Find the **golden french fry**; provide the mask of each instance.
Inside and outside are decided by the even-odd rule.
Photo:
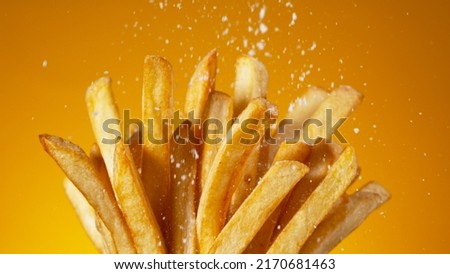
[[[201,157],[200,178],[201,188],[203,189],[208,174],[220,144],[218,140],[222,139],[223,140],[226,135],[228,122],[232,119],[233,109],[232,100],[230,96],[224,93],[217,91],[212,91],[209,95],[207,104],[204,115],[205,119],[203,123],[203,136],[204,141],[202,154]]]
[[[257,98],[266,98],[267,94],[268,73],[264,65],[255,58],[248,56],[242,56],[237,59],[235,67],[236,71],[235,81],[234,106],[235,116],[238,116],[246,107],[251,100]]]
[[[138,253],[165,253],[165,247],[163,238],[159,227],[147,197],[145,193],[143,185],[137,170],[134,164],[131,152],[128,146],[124,144],[120,139],[116,145],[114,161],[114,174],[112,184],[116,194],[118,202],[121,208],[132,235],[135,246]]]
[[[224,224],[229,203],[233,189],[229,189],[231,180],[235,172],[240,168],[240,164],[245,161],[255,144],[245,144],[245,139],[251,143],[250,139],[254,139],[257,133],[260,137],[263,129],[260,123],[265,111],[274,108],[264,99],[254,99],[241,114],[238,118],[240,122],[233,124],[226,136],[230,138],[221,144],[214,161],[207,179],[204,190],[201,195],[199,204],[197,220],[197,233],[199,240],[200,253],[207,253]],[[253,130],[255,134],[245,138],[249,133],[243,130],[243,126],[240,123],[246,122],[256,122],[257,129]]]
[[[315,140],[319,138],[330,140],[333,134],[332,128],[326,126],[327,124],[334,127],[339,124],[339,120],[343,118],[347,118],[350,113],[362,102],[363,96],[360,92],[348,86],[340,86],[332,91],[327,98],[323,101],[315,112],[310,117],[311,121],[319,121],[322,125],[317,125],[316,123],[308,124],[306,123],[303,129],[307,131],[309,140]]]
[[[198,119],[202,118],[203,113],[206,105],[209,93],[214,90],[215,86],[216,75],[217,65],[217,53],[216,48],[207,54],[200,62],[197,66],[194,73],[191,78],[189,84],[185,99],[185,105],[184,107],[185,115],[189,115],[189,112],[193,111],[193,117]]]
[[[271,238],[275,228],[278,222],[280,214],[284,208],[286,204],[289,199],[290,194],[287,194],[282,201],[272,213],[268,219],[261,228],[246,249],[244,253],[257,254],[265,253],[269,247]],[[296,142],[298,143],[290,144],[282,143],[275,157],[274,162],[290,160],[288,161],[297,161],[301,163],[305,163],[308,156],[310,152],[310,146],[302,142]]]
[[[330,166],[337,160],[343,149],[337,144],[321,142],[321,143],[312,146],[307,163],[310,168],[309,172],[294,188],[291,192],[281,212],[277,228],[274,232],[274,238],[278,235],[301,207],[306,200],[326,176]]]
[[[132,124],[130,125],[135,125],[130,127],[130,136],[126,143],[129,145],[131,152],[132,153],[134,162],[137,169],[142,171],[142,165],[143,143],[143,137],[142,133],[139,129],[139,128],[136,124]]]
[[[357,173],[358,167],[355,152],[353,147],[349,146],[342,153],[338,159],[331,167],[327,175],[321,183],[313,192],[282,231],[275,239],[267,253],[298,253],[301,248],[308,238],[330,210],[336,201],[345,191],[352,182]]]
[[[246,247],[273,211],[292,188],[308,171],[308,167],[298,162],[292,161],[279,161],[272,166],[262,180],[237,211],[219,234],[208,253],[241,253]]]
[[[110,232],[107,228],[100,216],[97,214],[95,214],[95,224],[98,231],[102,236],[103,240],[103,253],[106,254],[117,254],[117,250],[115,246],[114,241]]]
[[[71,203],[82,225],[88,236],[94,245],[101,253],[105,253],[106,251],[104,247],[104,239],[101,233],[97,230],[96,223],[96,215],[95,211],[83,195],[73,184],[68,178],[65,178],[63,184],[65,191],[66,195]]]
[[[167,206],[166,201],[168,198],[170,178],[170,165],[169,160],[170,156],[169,139],[169,120],[173,115],[172,106],[172,68],[169,62],[163,58],[156,56],[146,56],[144,63],[143,86],[142,108],[144,127],[143,137],[144,141],[142,160],[142,181],[148,198],[156,218],[162,230],[166,231],[163,219],[165,215],[165,210]]]
[[[258,141],[258,144],[254,146],[245,162],[243,164],[241,169],[237,171],[239,173],[235,176],[233,176],[231,184],[235,186],[235,190],[231,198],[230,205],[228,212],[227,219],[229,220],[235,213],[244,201],[250,194],[256,186],[258,182],[257,173],[257,167],[259,159],[260,146]]]
[[[198,253],[198,248],[196,231],[197,197],[197,165],[199,157],[195,146],[189,142],[188,138],[183,137],[179,127],[175,132],[171,144],[171,155],[173,156],[170,169],[171,173],[171,189],[169,215],[169,226],[168,247],[169,253],[180,254],[187,254]]]
[[[99,215],[113,236],[115,244],[119,253],[136,253],[130,231],[118,206],[113,193],[108,186],[108,182],[103,180],[88,157],[80,147],[68,141],[56,136],[43,134],[39,136],[43,149],[52,157],[61,168],[69,179],[78,189]]]
[[[113,174],[114,145],[117,138],[121,136],[120,123],[120,117],[116,106],[111,87],[111,79],[108,77],[102,77],[93,83],[88,89],[85,97],[92,128],[97,142],[99,146],[110,178],[112,178]]]
[[[328,253],[355,229],[375,210],[389,199],[390,195],[384,187],[375,182],[369,182],[358,191],[349,196],[344,198],[342,202],[334,209],[332,213],[323,220],[308,239],[300,251],[300,253]]]

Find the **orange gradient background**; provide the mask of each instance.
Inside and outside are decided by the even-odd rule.
[[[120,107],[131,109],[131,116],[140,117],[141,77],[144,57],[148,54],[162,55],[173,63],[175,78],[175,105],[179,106],[185,92],[188,80],[200,58],[213,48],[219,51],[219,69],[216,88],[232,94],[235,58],[254,49],[255,56],[265,64],[269,72],[269,99],[278,104],[281,114],[285,113],[291,100],[302,94],[309,85],[318,85],[328,88],[341,84],[351,85],[364,93],[366,99],[342,128],[347,140],[356,147],[363,176],[352,189],[370,180],[378,180],[390,190],[392,198],[333,251],[337,253],[450,253],[450,174],[448,170],[450,127],[448,86],[450,57],[450,1],[292,1],[148,1],[13,1],[0,3],[0,111],[1,117],[0,152],[0,253],[92,253],[96,251],[85,234],[63,192],[62,183],[63,174],[42,149],[37,137],[41,133],[55,134],[67,138],[88,150],[94,140],[84,103],[84,92],[91,82],[102,75],[109,74],[113,80],[116,99]],[[255,34],[262,22],[267,28],[267,32]]]

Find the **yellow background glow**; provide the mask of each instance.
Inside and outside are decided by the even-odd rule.
[[[365,93],[365,100],[342,128],[347,140],[356,147],[363,176],[352,189],[370,180],[378,180],[390,190],[393,198],[335,249],[336,253],[450,253],[450,174],[448,170],[450,127],[448,86],[450,57],[450,1],[311,1],[183,1],[178,5],[179,1],[3,1],[0,5],[0,110],[1,117],[0,204],[0,253],[87,253],[96,252],[81,227],[63,191],[62,182],[63,174],[42,149],[37,137],[42,132],[64,137],[88,149],[94,140],[84,103],[84,92],[91,82],[107,72],[112,77],[117,101],[121,108],[131,109],[131,116],[140,117],[141,78],[144,56],[148,54],[162,55],[173,63],[175,78],[175,102],[178,107],[196,63],[213,47],[219,51],[219,70],[216,88],[232,94],[235,57],[254,49],[256,57],[266,64],[269,74],[269,98],[279,105],[281,114],[285,113],[290,101],[301,95],[309,84],[330,88],[334,85],[348,84]]]

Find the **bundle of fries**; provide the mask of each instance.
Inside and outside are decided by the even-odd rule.
[[[44,149],[57,163],[68,177],[64,181],[65,191],[92,242],[103,253],[327,253],[363,222],[368,215],[389,199],[389,193],[378,183],[370,182],[356,192],[349,195],[346,190],[358,176],[359,170],[354,148],[350,146],[343,147],[330,141],[335,129],[325,127],[349,115],[362,100],[362,94],[346,85],[329,92],[317,87],[310,87],[304,95],[293,102],[284,120],[277,119],[277,107],[266,100],[268,74],[263,64],[248,55],[237,59],[234,98],[215,90],[217,54],[214,49],[199,63],[191,79],[186,95],[184,109],[176,112],[172,109],[172,69],[169,62],[158,56],[147,56],[144,65],[142,108],[143,122],[135,121],[133,127],[124,129],[113,96],[110,79],[105,77],[94,82],[86,92],[86,103],[96,140],[88,156],[80,147],[60,137],[44,134],[39,136]],[[300,132],[308,132],[295,140],[289,136]],[[290,122],[285,126],[282,120]]]

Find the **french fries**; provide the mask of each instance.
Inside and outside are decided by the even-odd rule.
[[[306,166],[298,162],[292,161],[279,161],[272,166],[258,185],[233,216],[220,233],[208,253],[241,253],[251,241],[265,221],[289,191],[300,179],[309,170]]]
[[[335,209],[320,224],[313,233],[302,248],[300,253],[328,253],[348,235],[362,223],[369,215],[372,212],[384,203],[390,198],[390,195],[384,187],[375,182],[370,182],[364,186],[358,191],[347,197],[343,198]]]
[[[69,180],[76,186],[86,199],[99,215],[113,236],[118,253],[136,253],[130,231],[120,210],[115,199],[114,194],[111,190],[111,186],[100,176],[87,156],[81,148],[70,142],[59,137],[44,134],[39,136],[43,147],[48,154],[54,159],[64,172]]]
[[[244,144],[242,140],[245,136],[245,132],[242,129],[240,124],[236,123],[230,129],[228,134],[231,133],[230,144],[227,144],[228,140],[222,143],[217,153],[206,182],[204,190],[201,195],[199,204],[197,220],[197,233],[199,240],[199,244],[200,252],[207,253],[211,247],[215,239],[220,232],[225,222],[226,214],[226,209],[229,205],[229,201],[234,189],[229,190],[230,183],[233,175],[239,166],[239,163],[243,163],[248,156],[255,144]],[[271,107],[267,101],[263,99],[254,99],[241,114],[238,119],[243,121],[252,119],[258,121],[263,118],[264,113]],[[257,125],[257,131],[260,135],[263,129],[261,125]]]
[[[286,226],[276,238],[269,249],[267,253],[298,253],[300,249],[311,234],[316,226],[322,221],[326,214],[332,207],[335,201],[344,193],[346,189],[351,183],[357,174],[358,167],[355,152],[353,147],[349,146],[343,152],[335,163],[331,167],[327,175],[318,187],[312,193],[302,206],[292,218]]]
[[[183,109],[173,110],[173,82],[172,67],[166,59],[156,56],[146,56],[144,63],[142,98],[142,121],[134,120],[130,128],[120,129],[122,125],[109,78],[103,77],[93,83],[86,92],[86,104],[95,140],[88,157],[80,147],[59,137],[43,134],[38,137],[44,149],[65,173],[64,189],[90,239],[101,253],[327,253],[353,231],[375,210],[389,199],[390,195],[384,187],[372,181],[350,196],[345,193],[360,172],[354,148],[348,145],[344,150],[334,139],[346,144],[336,130],[362,101],[363,95],[349,86],[340,86],[331,92],[317,87],[311,87],[291,104],[286,118],[289,123],[281,122],[276,123],[278,108],[267,100],[268,72],[264,65],[254,57],[242,56],[237,60],[234,97],[216,90],[217,52],[213,49],[198,64],[187,88]],[[294,138],[293,132],[301,134],[300,138]],[[266,139],[268,133],[276,142]]]

